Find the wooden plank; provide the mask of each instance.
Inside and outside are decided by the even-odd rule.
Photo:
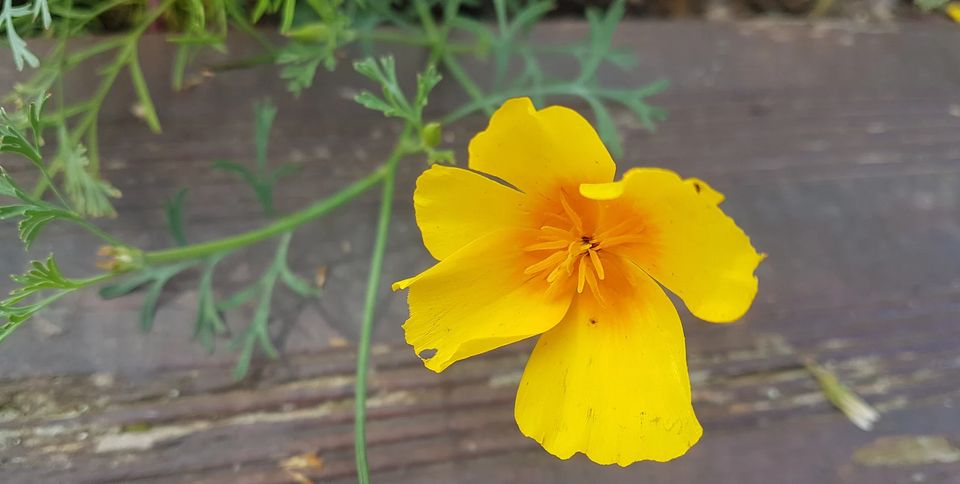
[[[617,112],[627,151],[620,168],[655,164],[706,179],[729,196],[725,207],[770,257],[760,268],[761,289],[755,307],[740,324],[722,326],[703,324],[684,312],[695,403],[705,428],[705,438],[686,458],[665,465],[637,464],[624,471],[592,465],[580,456],[560,463],[519,434],[512,420],[512,401],[529,342],[458,364],[440,376],[425,371],[402,341],[399,325],[407,315],[403,298],[383,291],[371,388],[370,459],[378,482],[725,482],[752,483],[781,482],[957,482],[960,460],[885,465],[855,459],[858,449],[874,449],[883,437],[945,436],[955,447],[960,436],[960,362],[956,350],[960,311],[960,113],[958,34],[953,28],[789,23],[704,24],[692,23],[631,23],[620,30],[619,43],[637,49],[642,62],[637,72],[604,71],[608,82],[627,86],[666,77],[673,87],[656,99],[671,115],[653,135]],[[293,265],[307,274],[323,264],[331,270],[326,294],[318,301],[279,300],[275,336],[285,355],[277,362],[256,361],[254,374],[241,384],[230,381],[231,352],[208,355],[190,340],[195,295],[189,277],[176,281],[149,336],[136,330],[137,296],[104,303],[91,293],[71,299],[10,338],[0,353],[0,468],[5,482],[155,481],[160,482],[289,482],[278,462],[301,452],[316,452],[326,460],[318,480],[348,482],[352,475],[351,395],[354,353],[336,341],[355,336],[372,230],[375,196],[304,229],[294,240]],[[104,161],[110,177],[125,193],[111,227],[135,244],[158,248],[168,243],[163,232],[162,200],[186,184],[196,197],[187,213],[191,238],[201,241],[261,224],[255,203],[230,177],[208,170],[212,159],[252,160],[250,102],[269,93],[280,106],[271,158],[301,162],[304,170],[277,198],[281,210],[292,210],[362,175],[385,156],[394,127],[344,98],[343,87],[362,85],[345,69],[319,77],[317,86],[297,102],[285,94],[273,68],[230,73],[182,94],[162,88],[171,51],[159,38],[150,38],[143,49],[165,133],[157,138],[129,115],[133,94],[122,87],[104,114]],[[807,354],[826,364],[885,414],[873,433],[860,432],[828,405],[798,360]],[[409,195],[422,163],[404,164],[385,278],[402,278],[430,264],[413,221]],[[93,254],[97,245],[67,229],[51,228],[35,252]],[[270,256],[270,244],[245,252],[217,284],[239,286]],[[459,152],[485,121],[476,116],[446,130]],[[582,24],[555,23],[537,33],[547,40],[565,40],[583,34]],[[27,258],[5,233],[0,266],[13,273]],[[463,100],[455,86],[443,85],[430,104],[439,110]],[[92,258],[70,257],[69,272],[91,267]],[[416,53],[405,52],[406,70],[420,63]],[[238,42],[233,54],[252,53],[254,46]]]

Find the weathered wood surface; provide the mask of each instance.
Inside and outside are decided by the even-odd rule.
[[[658,165],[707,179],[729,195],[724,207],[771,257],[759,268],[760,292],[752,312],[733,326],[708,325],[683,312],[695,401],[706,435],[685,458],[666,464],[639,463],[625,470],[592,465],[581,456],[559,462],[519,434],[512,419],[513,397],[529,344],[518,345],[456,365],[440,376],[424,370],[401,338],[404,297],[382,293],[370,398],[370,459],[377,483],[496,482],[960,483],[960,76],[960,30],[926,25],[875,27],[765,23],[740,24],[646,23],[623,26],[618,42],[638,49],[642,63],[636,73],[605,72],[611,82],[626,85],[667,77],[673,87],[655,100],[671,114],[654,135],[621,117],[627,153],[620,166]],[[0,350],[0,479],[4,482],[290,482],[279,462],[297,454],[316,451],[326,465],[306,474],[321,482],[349,482],[353,476],[351,424],[353,349],[341,341],[355,336],[376,206],[373,194],[300,232],[294,243],[294,263],[305,275],[323,264],[330,269],[325,296],[316,301],[281,299],[273,329],[284,356],[277,362],[255,361],[253,375],[238,384],[230,379],[233,354],[223,346],[212,357],[191,341],[194,295],[190,278],[178,279],[162,306],[153,334],[142,335],[135,326],[139,295],[103,303],[92,292],[68,300],[15,334]],[[278,206],[289,211],[362,175],[387,152],[394,127],[346,100],[357,79],[345,69],[325,76],[298,103],[285,94],[272,67],[219,76],[185,94],[164,89],[172,50],[151,38],[143,51],[165,132],[154,137],[128,113],[134,96],[123,88],[103,116],[103,154],[109,177],[124,191],[119,219],[107,224],[133,243],[153,249],[165,245],[161,202],[183,185],[193,188],[187,223],[194,241],[229,234],[261,223],[254,200],[231,178],[208,169],[213,158],[252,159],[250,101],[271,94],[281,107],[270,156],[302,163],[303,172],[278,195]],[[430,264],[412,220],[410,193],[421,163],[404,164],[386,271],[387,279],[404,277]],[[814,356],[884,413],[874,432],[861,432],[829,405],[799,361],[800,355]],[[36,251],[63,254],[67,271],[89,269],[96,243],[68,229],[51,228]],[[231,286],[248,279],[271,252],[267,244],[238,259],[217,284]],[[8,231],[3,231],[2,268],[17,273],[26,259]],[[477,117],[449,129],[446,136],[460,149],[485,120]],[[554,24],[540,34],[563,40],[583,33],[582,25]],[[453,106],[461,97],[455,86],[444,84],[432,106]],[[400,62],[410,73],[422,59],[412,53]],[[237,44],[235,56],[253,48]]]

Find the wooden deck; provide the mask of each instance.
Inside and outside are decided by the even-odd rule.
[[[652,135],[621,116],[626,153],[619,166],[656,165],[706,179],[728,196],[724,206],[770,258],[759,268],[760,290],[753,310],[737,325],[713,326],[683,313],[697,411],[706,434],[685,458],[666,464],[640,463],[625,469],[595,466],[581,456],[559,462],[519,433],[513,421],[513,397],[530,344],[515,345],[456,365],[440,376],[426,371],[402,340],[405,298],[383,291],[374,351],[369,432],[371,466],[376,483],[960,483],[960,49],[960,30],[953,26],[909,25],[887,27],[766,23],[739,24],[649,23],[624,25],[618,41],[637,50],[642,61],[636,72],[605,71],[611,83],[629,85],[667,77],[672,87],[655,101],[669,110],[669,119]],[[280,463],[294,455],[313,452],[323,460],[322,468],[303,471],[319,483],[353,480],[352,423],[353,349],[376,210],[373,194],[300,231],[294,240],[293,265],[307,275],[323,265],[330,269],[324,296],[311,302],[284,295],[278,302],[273,334],[284,355],[277,361],[257,360],[247,381],[231,381],[233,354],[223,343],[212,357],[191,340],[196,295],[192,278],[177,279],[164,299],[152,334],[142,335],[136,325],[139,296],[104,302],[92,291],[67,300],[20,330],[0,348],[0,481],[7,483],[122,482],[293,482]],[[233,178],[208,169],[213,159],[252,160],[251,102],[270,94],[280,107],[270,157],[303,164],[303,172],[278,195],[278,208],[292,210],[359,177],[385,157],[395,126],[346,99],[360,81],[346,69],[319,78],[317,86],[294,102],[271,67],[221,75],[184,94],[167,92],[168,66],[174,50],[152,37],[141,52],[165,133],[156,137],[128,113],[134,97],[124,83],[103,115],[101,150],[108,176],[124,193],[118,219],[107,224],[135,245],[156,249],[168,244],[161,204],[181,186],[189,186],[188,235],[195,241],[226,235],[261,224],[256,202]],[[403,165],[385,277],[390,281],[417,272],[429,263],[412,218],[411,186],[424,165],[414,159]],[[827,366],[884,414],[872,433],[859,430],[829,404],[799,360],[807,355]],[[97,243],[63,227],[50,227],[33,255],[55,251],[71,275],[90,268]],[[228,288],[252,277],[272,251],[267,243],[222,271],[217,285]],[[3,230],[0,273],[20,272],[27,258],[9,230]],[[459,150],[486,121],[478,116],[446,130]],[[540,31],[545,38],[568,38],[583,33],[580,24],[554,24]],[[443,84],[431,106],[452,106],[462,97],[455,85]],[[9,59],[0,55],[0,85],[13,81]],[[400,63],[410,75],[422,59],[409,52]],[[253,52],[254,46],[238,42],[234,55]]]

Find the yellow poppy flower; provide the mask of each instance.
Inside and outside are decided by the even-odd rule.
[[[745,313],[756,295],[757,280],[753,273],[762,259],[741,229],[717,207],[724,197],[699,179],[683,179],[669,170],[648,168],[630,169],[620,181],[613,181],[616,166],[592,126],[576,112],[558,105],[537,111],[528,98],[508,100],[469,145],[469,170],[435,165],[420,175],[414,195],[416,217],[426,248],[439,262],[419,275],[394,284],[394,290],[409,288],[410,318],[404,323],[405,337],[429,369],[440,372],[452,363],[529,337],[541,335],[522,375],[514,413],[520,430],[562,460],[580,451],[596,463],[627,465],[640,460],[668,461],[685,453],[703,433],[693,410],[682,328],[676,309],[657,281],[680,297],[695,316],[711,322],[731,322]]]

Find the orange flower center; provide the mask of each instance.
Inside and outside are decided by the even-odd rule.
[[[606,250],[622,244],[641,242],[645,238],[637,231],[630,230],[636,227],[635,220],[625,220],[615,226],[608,228],[599,227],[595,230],[590,230],[584,220],[573,208],[565,195],[561,193],[560,202],[563,211],[545,212],[546,223],[540,226],[537,238],[538,242],[523,248],[526,252],[541,252],[549,254],[524,269],[525,275],[544,275],[552,288],[576,274],[577,282],[577,292],[582,293],[587,287],[599,301],[603,301],[600,291],[600,282],[606,278],[603,259],[612,262],[613,254]]]

